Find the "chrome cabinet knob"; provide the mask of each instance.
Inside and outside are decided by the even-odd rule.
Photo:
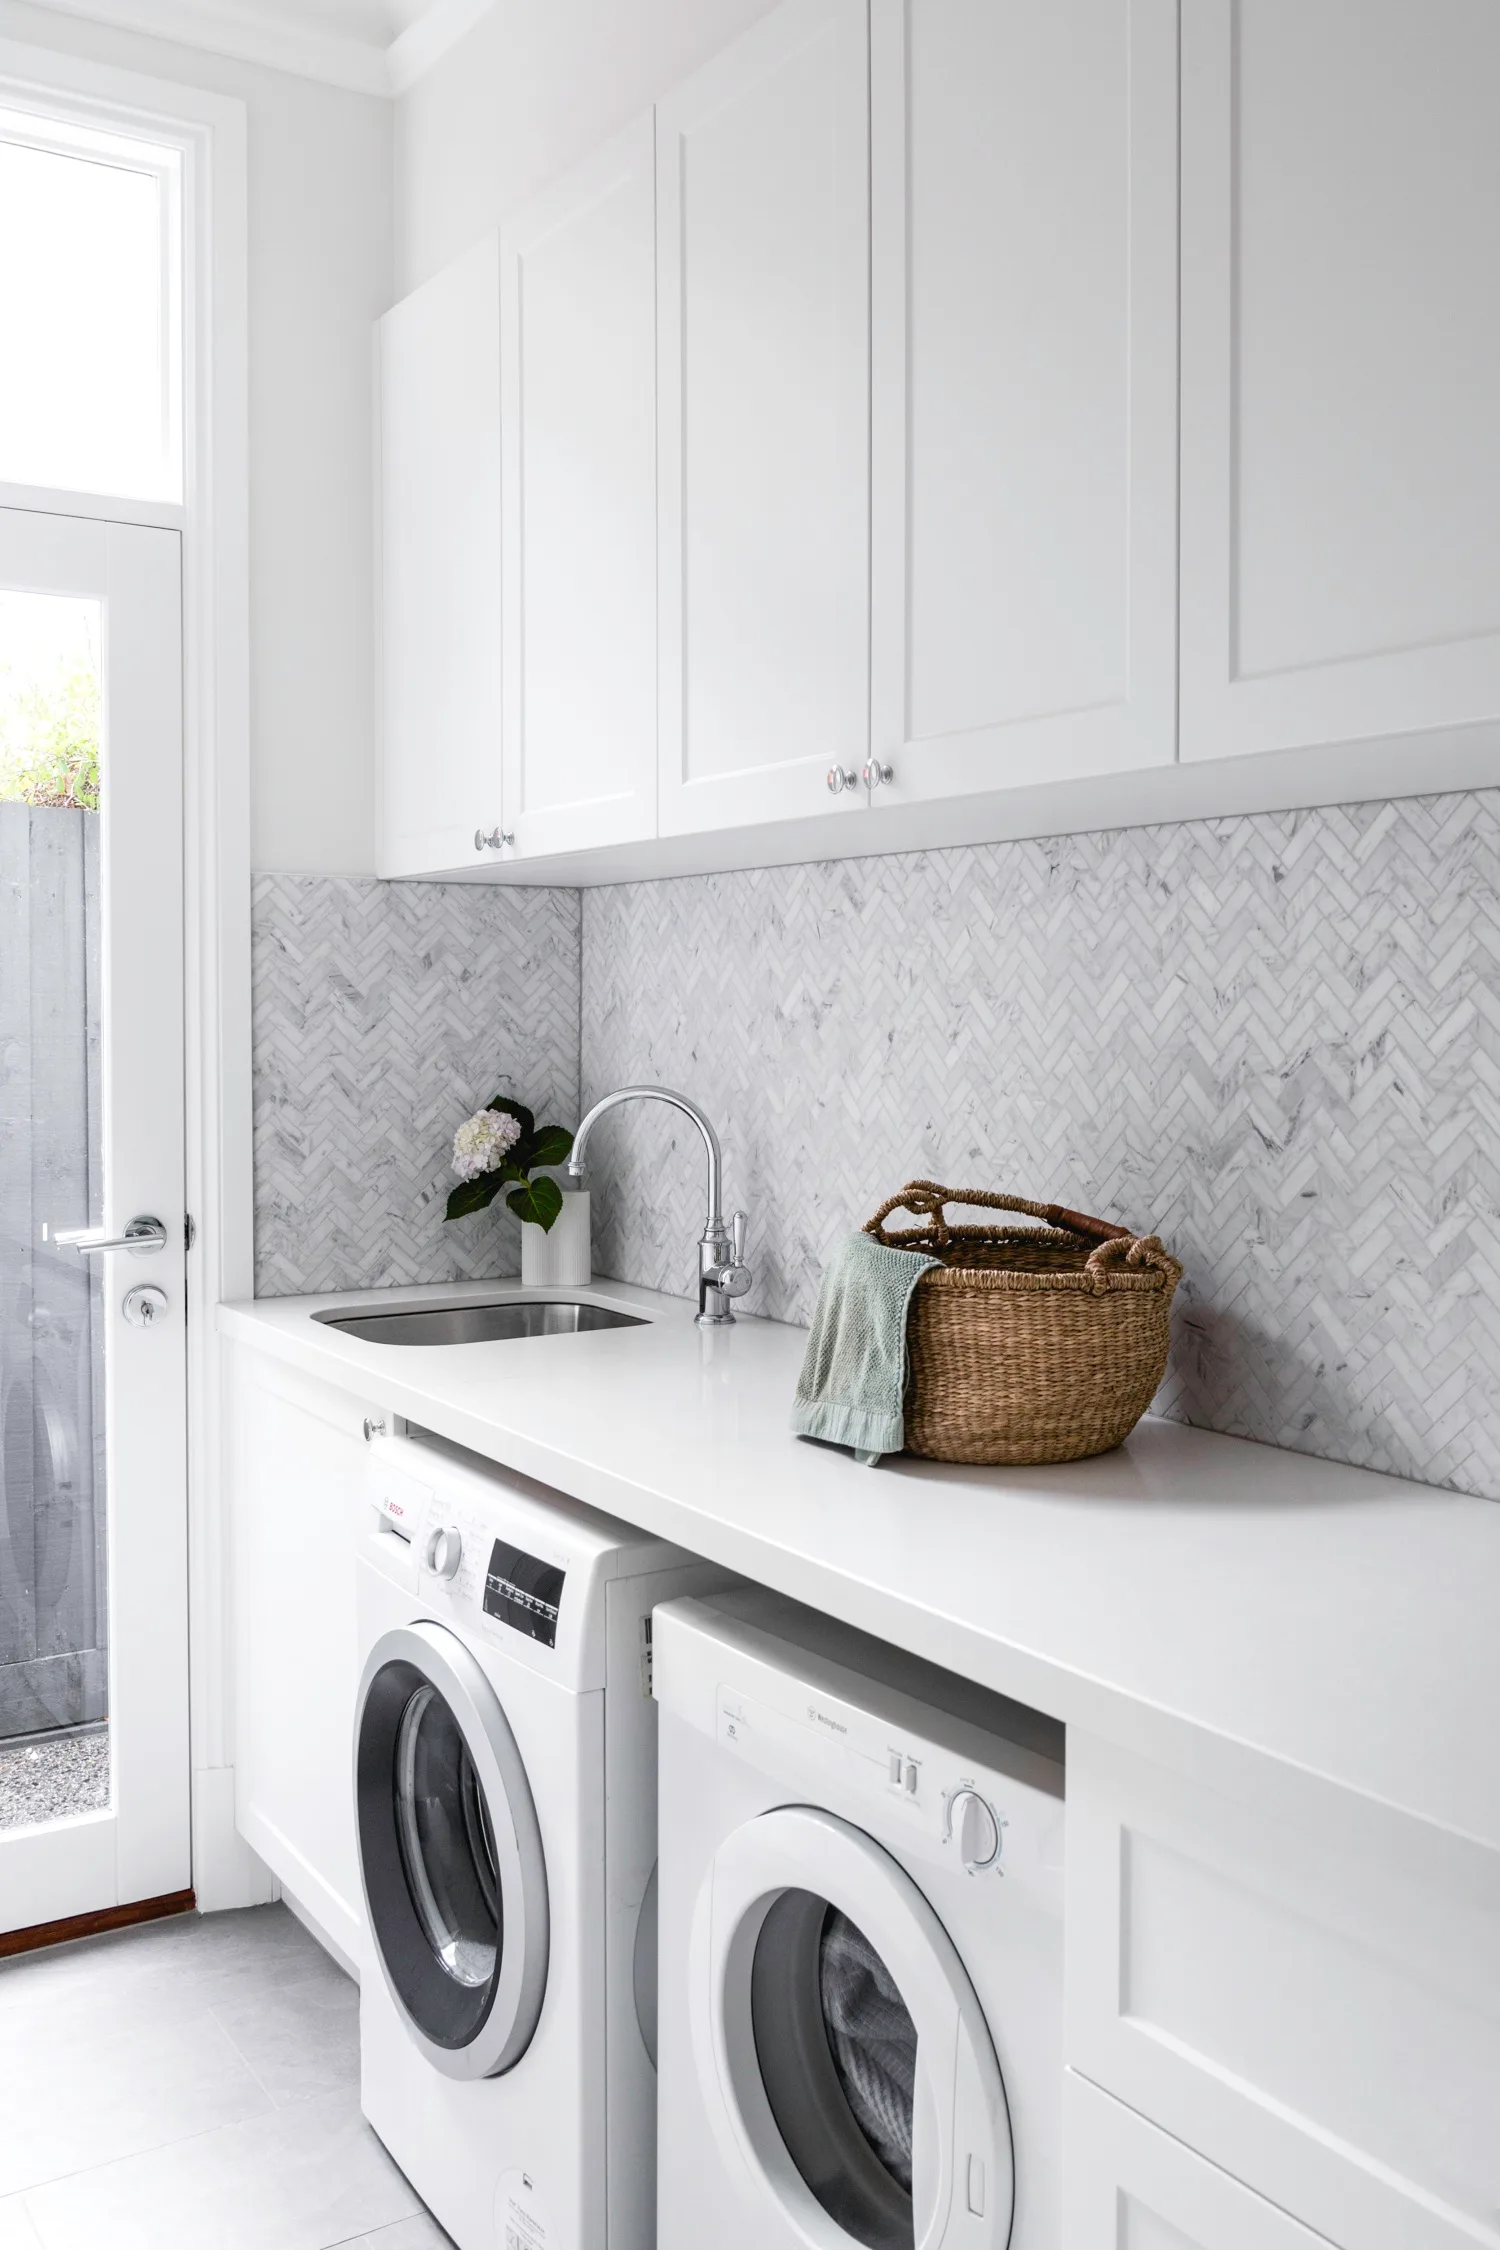
[[[945,1840],[956,1840],[964,1867],[970,1873],[983,1872],[995,1865],[1000,1857],[1002,1845],[1001,1825],[991,1805],[972,1787],[964,1786],[955,1790],[948,1801],[945,1824]]]
[[[363,1434],[366,1442],[371,1443],[387,1434],[387,1424],[384,1418],[366,1416],[363,1422]]]
[[[845,769],[841,764],[837,764],[828,771],[826,778],[828,790],[836,796],[847,790],[854,790],[858,785],[858,775],[851,769]]]
[[[457,1574],[462,1558],[463,1545],[461,1533],[456,1526],[434,1528],[428,1535],[425,1543],[423,1560],[427,1570],[438,1579],[451,1581]]]
[[[862,767],[862,778],[867,791],[872,794],[876,788],[890,785],[894,778],[893,765],[872,758]]]
[[[475,831],[474,844],[476,851],[495,850],[513,846],[515,842],[514,833],[503,831],[498,825],[487,833],[482,828]]]

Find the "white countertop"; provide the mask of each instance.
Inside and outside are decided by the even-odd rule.
[[[650,1325],[559,1337],[419,1349],[360,1342],[313,1320],[314,1312],[510,1296],[519,1284],[501,1283],[228,1304],[218,1316],[224,1334],[1051,1715],[1150,1752],[1200,1730],[1500,1849],[1500,1505],[1151,1419],[1117,1452],[1075,1465],[1025,1470],[962,1468],[899,1457],[865,1470],[845,1452],[792,1438],[786,1423],[806,1332],[757,1319],[701,1332],[687,1303],[615,1283],[532,1294],[581,1297],[646,1314]]]

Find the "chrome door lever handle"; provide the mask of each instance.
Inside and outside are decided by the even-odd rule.
[[[153,1254],[165,1249],[168,1231],[159,1219],[147,1215],[134,1217],[128,1224],[123,1235],[113,1236],[105,1228],[58,1231],[51,1240],[60,1247],[76,1249],[82,1256],[117,1251],[127,1251],[134,1255]]]

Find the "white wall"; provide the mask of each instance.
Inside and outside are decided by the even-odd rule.
[[[371,323],[391,302],[391,104],[11,0],[0,0],[0,35],[230,95],[248,105],[249,159],[252,862],[257,870],[368,874],[374,866],[373,749]]]
[[[486,15],[396,107],[396,295],[402,297],[769,9],[774,0],[497,0]]]

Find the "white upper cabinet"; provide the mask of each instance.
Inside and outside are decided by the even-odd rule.
[[[1163,0],[873,0],[873,748],[894,774],[876,801],[890,805],[1167,763],[1175,758],[1177,299],[1177,4]]]
[[[501,822],[499,282],[497,245],[493,235],[391,310],[378,325],[382,758],[377,868],[386,877],[439,872],[495,859],[495,850],[476,850],[476,831],[492,832]]]
[[[656,639],[656,394],[655,143],[649,114],[501,232],[501,290],[505,663],[505,821],[521,858],[649,838],[656,828],[657,700]]]
[[[663,835],[859,809],[864,790],[831,794],[825,776],[836,765],[857,773],[868,749],[868,41],[866,0],[789,0],[658,107],[661,755],[659,809]]]
[[[1500,7],[1481,0],[1191,0],[1183,20],[1183,319],[1182,756],[1197,760],[1450,728],[1500,715]]]

